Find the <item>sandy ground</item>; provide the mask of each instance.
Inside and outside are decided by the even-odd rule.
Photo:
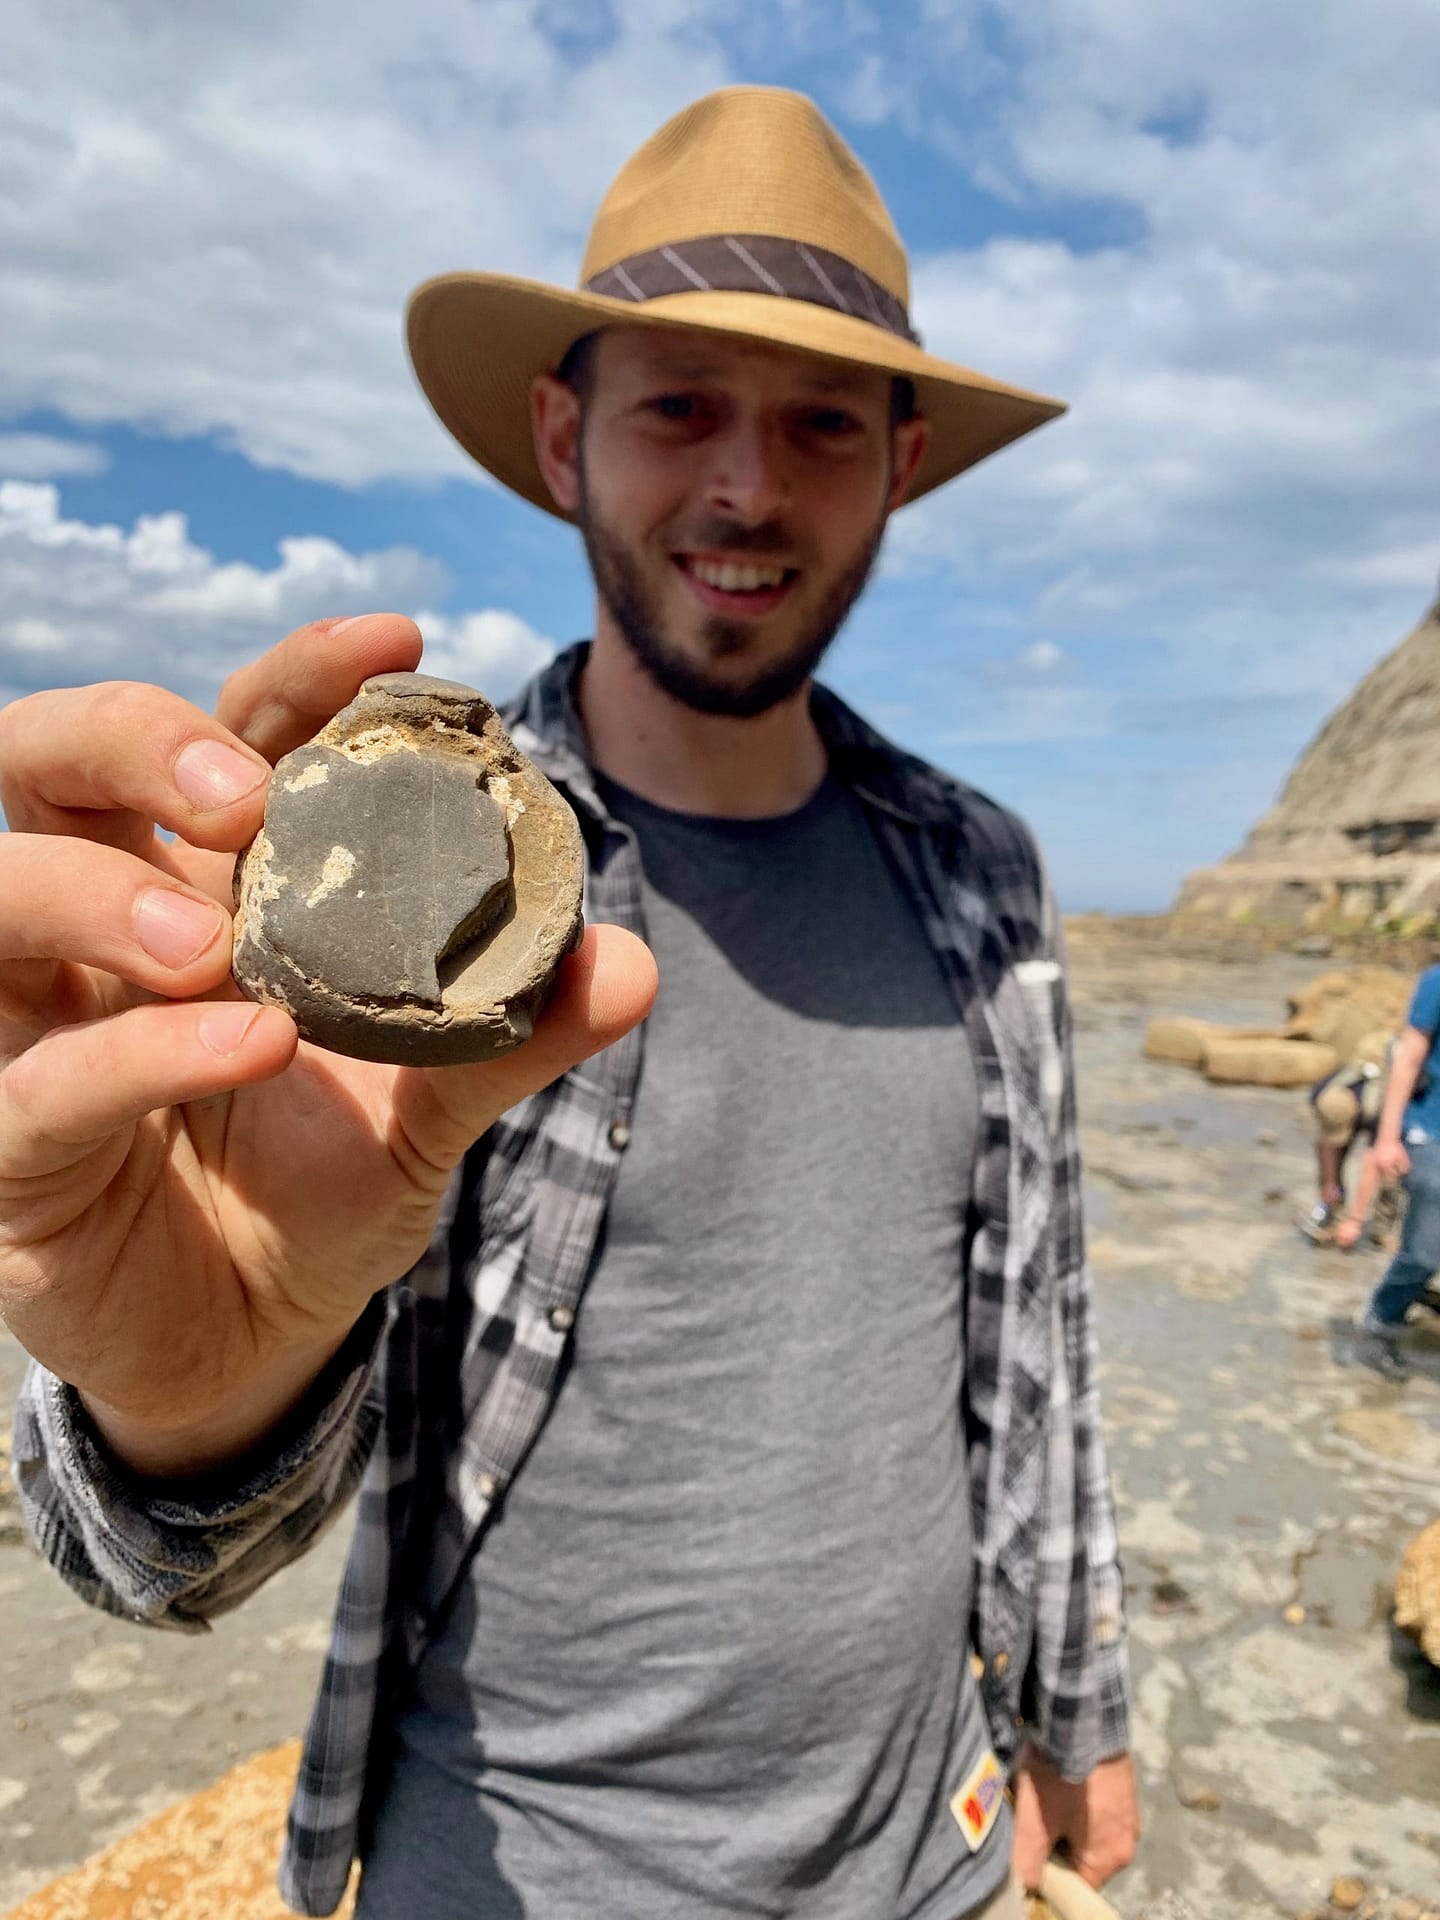
[[[1273,1020],[1285,992],[1319,967],[1284,955],[1237,965],[1134,947],[1084,929],[1075,952],[1079,1062],[1106,1405],[1127,1563],[1137,1700],[1136,1745],[1148,1821],[1141,1858],[1112,1890],[1122,1913],[1136,1914],[1166,1888],[1184,1892],[1203,1916],[1288,1915],[1319,1907],[1341,1873],[1420,1898],[1440,1891],[1440,1679],[1388,1625],[1389,1587],[1405,1541],[1440,1510],[1440,1332],[1415,1334],[1416,1377],[1397,1387],[1352,1364],[1331,1329],[1372,1283],[1380,1256],[1316,1253],[1298,1238],[1292,1220],[1310,1193],[1312,1159],[1297,1095],[1209,1088],[1186,1071],[1144,1063],[1139,1041],[1150,1013],[1186,1011],[1241,1022]],[[152,1633],[98,1616],[73,1599],[16,1535],[12,1509],[0,1514],[0,1910],[168,1801],[210,1781],[235,1759],[301,1730],[321,1661],[348,1522],[247,1606],[201,1639]],[[0,1402],[8,1403],[20,1373],[19,1351],[0,1332]]]

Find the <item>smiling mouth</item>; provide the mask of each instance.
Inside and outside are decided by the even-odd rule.
[[[739,603],[749,602],[758,606],[777,600],[798,576],[797,569],[774,563],[764,564],[714,560],[693,554],[681,553],[674,556],[676,565],[685,576],[708,596],[720,596]]]

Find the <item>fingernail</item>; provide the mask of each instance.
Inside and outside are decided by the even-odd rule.
[[[140,944],[153,959],[170,968],[180,969],[199,958],[218,939],[223,923],[223,916],[217,905],[193,899],[170,889],[151,888],[141,896],[136,913],[136,933]]]
[[[211,740],[199,740],[188,745],[177,758],[174,767],[174,777],[177,785],[188,800],[200,810],[213,810],[230,804],[256,789],[266,777],[267,770],[222,743]]]
[[[257,1006],[243,1003],[216,1004],[205,1012],[199,1023],[200,1038],[214,1054],[225,1056],[237,1052],[263,1009]]]
[[[362,620],[371,617],[366,615],[348,617],[339,621],[333,626],[328,629],[327,637],[331,637],[358,623]]]

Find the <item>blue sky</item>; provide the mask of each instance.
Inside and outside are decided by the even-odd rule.
[[[756,80],[810,91],[870,166],[912,251],[915,319],[932,350],[1071,400],[1068,417],[896,517],[879,577],[832,656],[830,679],[893,735],[1022,809],[1038,829],[1068,907],[1160,908],[1188,869],[1221,857],[1266,806],[1327,712],[1432,604],[1440,571],[1435,449],[1440,443],[1440,14],[1429,0],[1316,1],[1214,0],[1201,10],[1117,0],[764,0],[410,0],[402,10],[298,0],[221,11],[79,0],[62,11],[21,0],[7,11],[0,140],[0,696],[99,677],[155,678],[207,704],[224,672],[306,618],[386,606],[421,615],[431,663],[501,695],[590,620],[589,585],[573,534],[488,484],[449,443],[413,387],[399,339],[405,293],[431,271],[482,266],[571,282],[595,200],[626,154],[673,110],[714,85]]]

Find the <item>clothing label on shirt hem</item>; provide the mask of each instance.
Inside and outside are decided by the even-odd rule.
[[[1004,1786],[1004,1777],[994,1752],[987,1750],[978,1764],[950,1800],[950,1809],[972,1853],[978,1852],[993,1827],[1002,1803]]]

